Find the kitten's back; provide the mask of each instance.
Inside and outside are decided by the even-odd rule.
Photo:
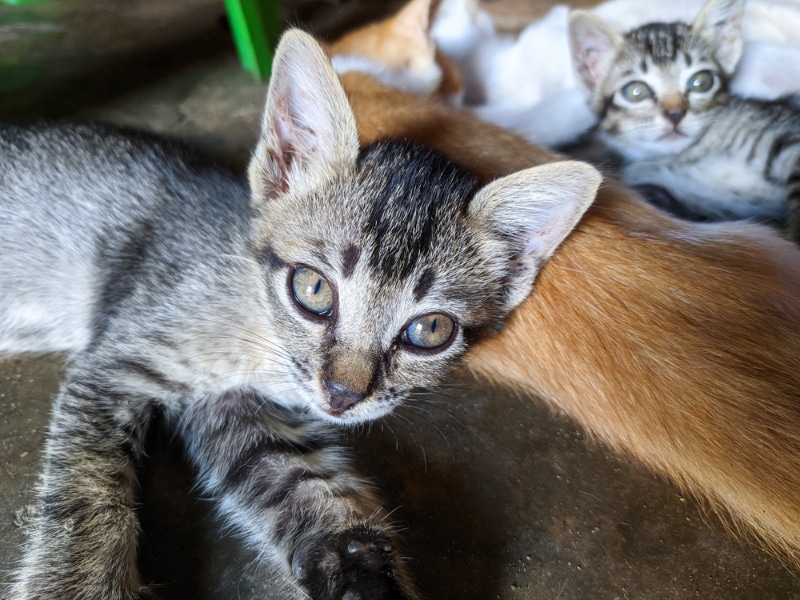
[[[124,244],[124,238],[169,203],[181,203],[186,210],[209,210],[215,203],[197,202],[198,195],[218,198],[218,204],[247,198],[241,182],[226,172],[205,169],[177,145],[168,144],[142,134],[129,133],[97,125],[45,124],[29,126],[0,125],[0,250],[0,316],[0,352],[81,350],[88,342],[95,299],[106,275],[98,261],[100,252],[108,254]],[[221,209],[213,218],[235,214]]]

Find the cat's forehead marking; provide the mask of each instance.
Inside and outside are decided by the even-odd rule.
[[[414,144],[394,142],[382,142],[366,148],[359,159],[361,187],[369,202],[364,234],[370,239],[369,266],[382,277],[395,281],[408,278],[424,260],[436,260],[435,254],[448,248],[448,242],[456,244],[459,224],[469,202],[477,189],[477,182],[471,174],[457,167],[438,153]]]
[[[436,275],[432,269],[428,268],[421,275],[414,286],[413,293],[415,301],[420,302],[427,295],[436,279]]]
[[[689,26],[681,23],[651,23],[633,30],[626,35],[627,40],[635,47],[653,60],[657,64],[662,64],[674,61],[679,51],[684,48],[686,39],[691,33]]]

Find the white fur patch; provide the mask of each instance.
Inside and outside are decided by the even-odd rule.
[[[442,70],[435,62],[428,68],[421,71],[408,69],[394,69],[364,57],[355,55],[336,55],[331,58],[331,62],[336,72],[340,75],[349,72],[362,72],[370,75],[388,87],[409,93],[425,96],[433,94],[441,84],[442,76]]]

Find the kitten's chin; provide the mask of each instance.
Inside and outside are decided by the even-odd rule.
[[[659,141],[668,144],[682,145],[686,143],[689,139],[687,135],[678,131],[672,130],[663,134],[659,139]]]
[[[370,401],[360,403],[345,411],[338,412],[328,406],[321,407],[315,403],[311,408],[312,414],[320,419],[333,424],[346,427],[369,422],[376,420],[390,414],[399,403],[397,402],[380,402]]]

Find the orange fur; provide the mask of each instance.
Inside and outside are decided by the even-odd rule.
[[[753,536],[769,549],[800,567],[800,249],[758,226],[738,224],[701,225],[677,221],[638,200],[632,191],[607,179],[594,206],[540,274],[533,294],[514,314],[503,332],[473,349],[468,367],[499,382],[527,390],[567,413],[592,434],[620,452],[630,455],[721,510],[734,532]],[[366,75],[348,72],[342,78],[356,115],[363,143],[387,137],[417,140],[441,151],[486,180],[556,158],[516,136],[434,102],[383,87]]]
[[[326,47],[330,55],[354,55],[368,57],[378,63],[393,69],[420,73],[431,68],[437,68],[441,74],[441,80],[435,92],[436,97],[451,98],[461,94],[462,88],[460,76],[457,67],[440,52],[428,33],[431,21],[439,5],[439,0],[412,0],[396,13],[378,22],[368,24],[345,34]]]

